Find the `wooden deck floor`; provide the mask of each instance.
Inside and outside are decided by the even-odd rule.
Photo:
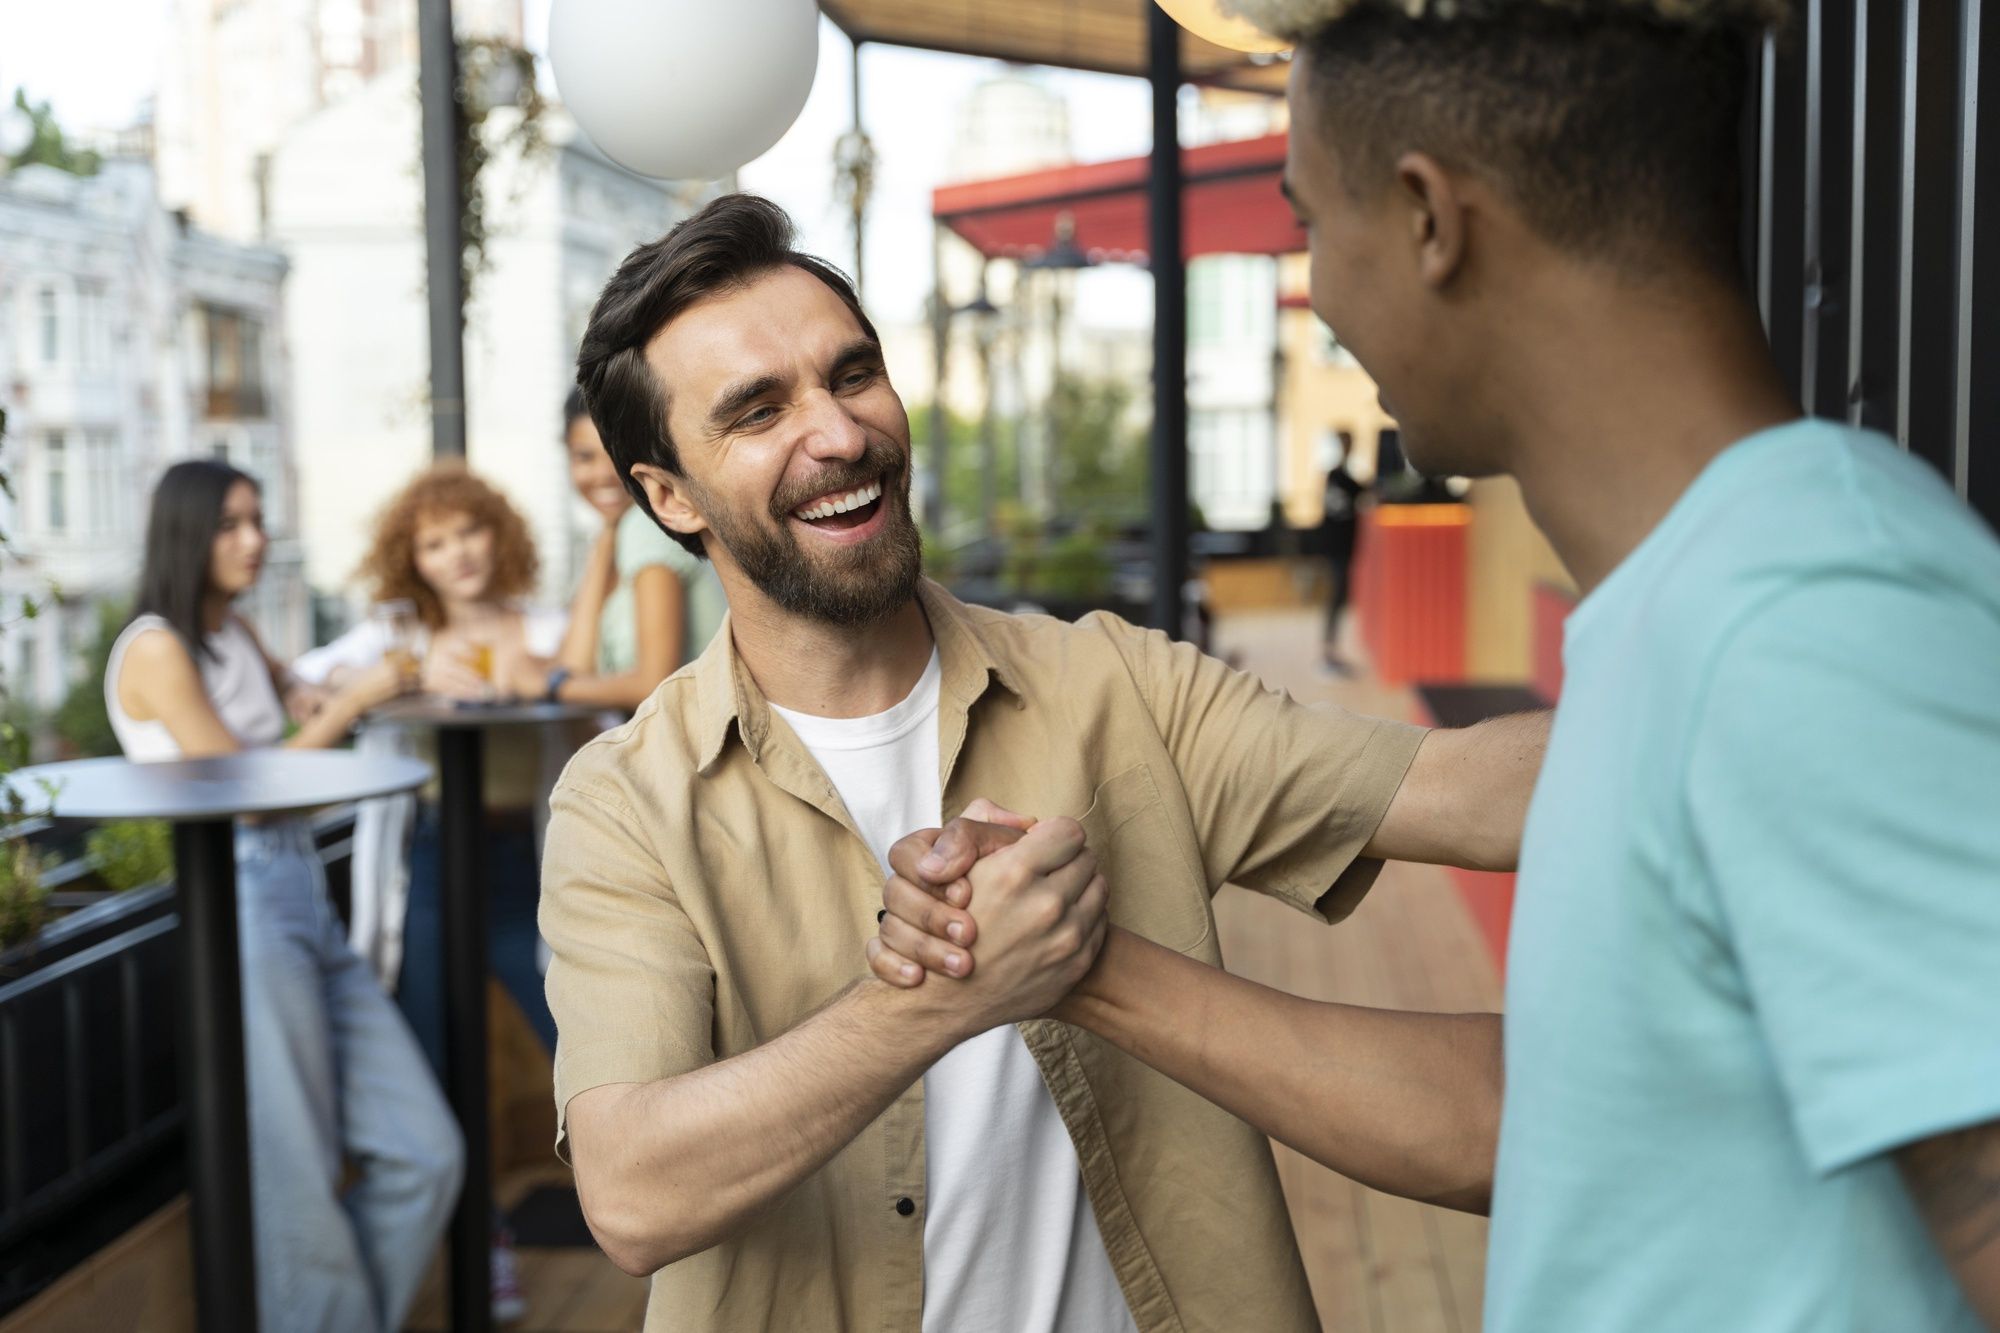
[[[1392,863],[1355,914],[1337,928],[1300,928],[1300,914],[1273,901],[1231,889],[1216,900],[1221,946],[1231,971],[1312,998],[1386,1007],[1441,1011],[1498,1010],[1501,996],[1491,961],[1446,872],[1430,867]],[[1486,1231],[1485,1220],[1379,1194],[1278,1146],[1278,1163],[1323,1325],[1336,1333],[1471,1333],[1480,1326]],[[1365,677],[1340,680],[1317,666],[1317,617],[1309,612],[1236,615],[1218,624],[1216,648],[1271,683],[1307,700],[1322,700],[1379,716],[1411,717],[1413,704],[1407,691],[1385,689]]]
[[[1477,933],[1445,873],[1429,867],[1391,865],[1362,907],[1340,928],[1301,928],[1302,917],[1280,904],[1232,889],[1217,900],[1223,951],[1233,971],[1314,998],[1390,1007],[1455,1011],[1499,1008],[1498,982]],[[1484,1220],[1393,1198],[1355,1184],[1280,1147],[1277,1160],[1324,1328],[1341,1333],[1473,1333],[1479,1326],[1486,1231]],[[1317,666],[1317,621],[1311,613],[1240,614],[1219,625],[1217,647],[1260,676],[1303,699],[1324,700],[1376,715],[1410,717],[1413,704],[1407,692],[1327,675]],[[531,1309],[517,1329],[586,1333],[637,1328],[643,1316],[646,1284],[620,1274],[594,1250],[522,1249],[521,1278]],[[410,1327],[422,1330],[445,1328],[441,1289],[433,1275]],[[511,1175],[499,1192],[503,1206],[537,1184],[561,1180],[561,1167]]]

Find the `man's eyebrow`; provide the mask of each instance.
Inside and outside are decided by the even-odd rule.
[[[864,336],[849,343],[834,357],[829,378],[837,378],[841,372],[858,364],[883,361],[883,353],[879,342]]]
[[[784,381],[778,375],[766,374],[731,386],[722,395],[709,412],[708,423],[712,428],[720,428],[732,424],[734,417],[747,406],[782,386]]]

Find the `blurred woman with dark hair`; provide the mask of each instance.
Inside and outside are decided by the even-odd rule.
[[[409,1029],[340,931],[307,822],[291,818],[239,823],[235,836],[258,1284],[264,1329],[399,1329],[456,1198],[464,1151],[451,1115]],[[112,648],[104,686],[109,717],[127,758],[144,762],[222,754],[263,746],[318,748],[340,743],[363,712],[404,692],[413,682],[388,661],[355,673],[288,739],[279,668],[231,604],[255,585],[266,550],[259,486],[250,476],[217,461],[188,461],[170,468],[154,491],[135,615]],[[359,1177],[342,1189],[350,1165]]]

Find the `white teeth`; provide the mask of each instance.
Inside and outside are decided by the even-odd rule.
[[[828,498],[810,507],[795,511],[797,517],[807,521],[813,521],[857,509],[879,498],[882,493],[880,483],[876,482],[855,491]]]

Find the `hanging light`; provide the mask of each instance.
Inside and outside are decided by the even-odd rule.
[[[1274,54],[1289,49],[1289,43],[1264,32],[1246,19],[1222,11],[1219,0],[1156,0],[1162,9],[1185,29],[1212,44],[1236,51],[1257,54]]]

